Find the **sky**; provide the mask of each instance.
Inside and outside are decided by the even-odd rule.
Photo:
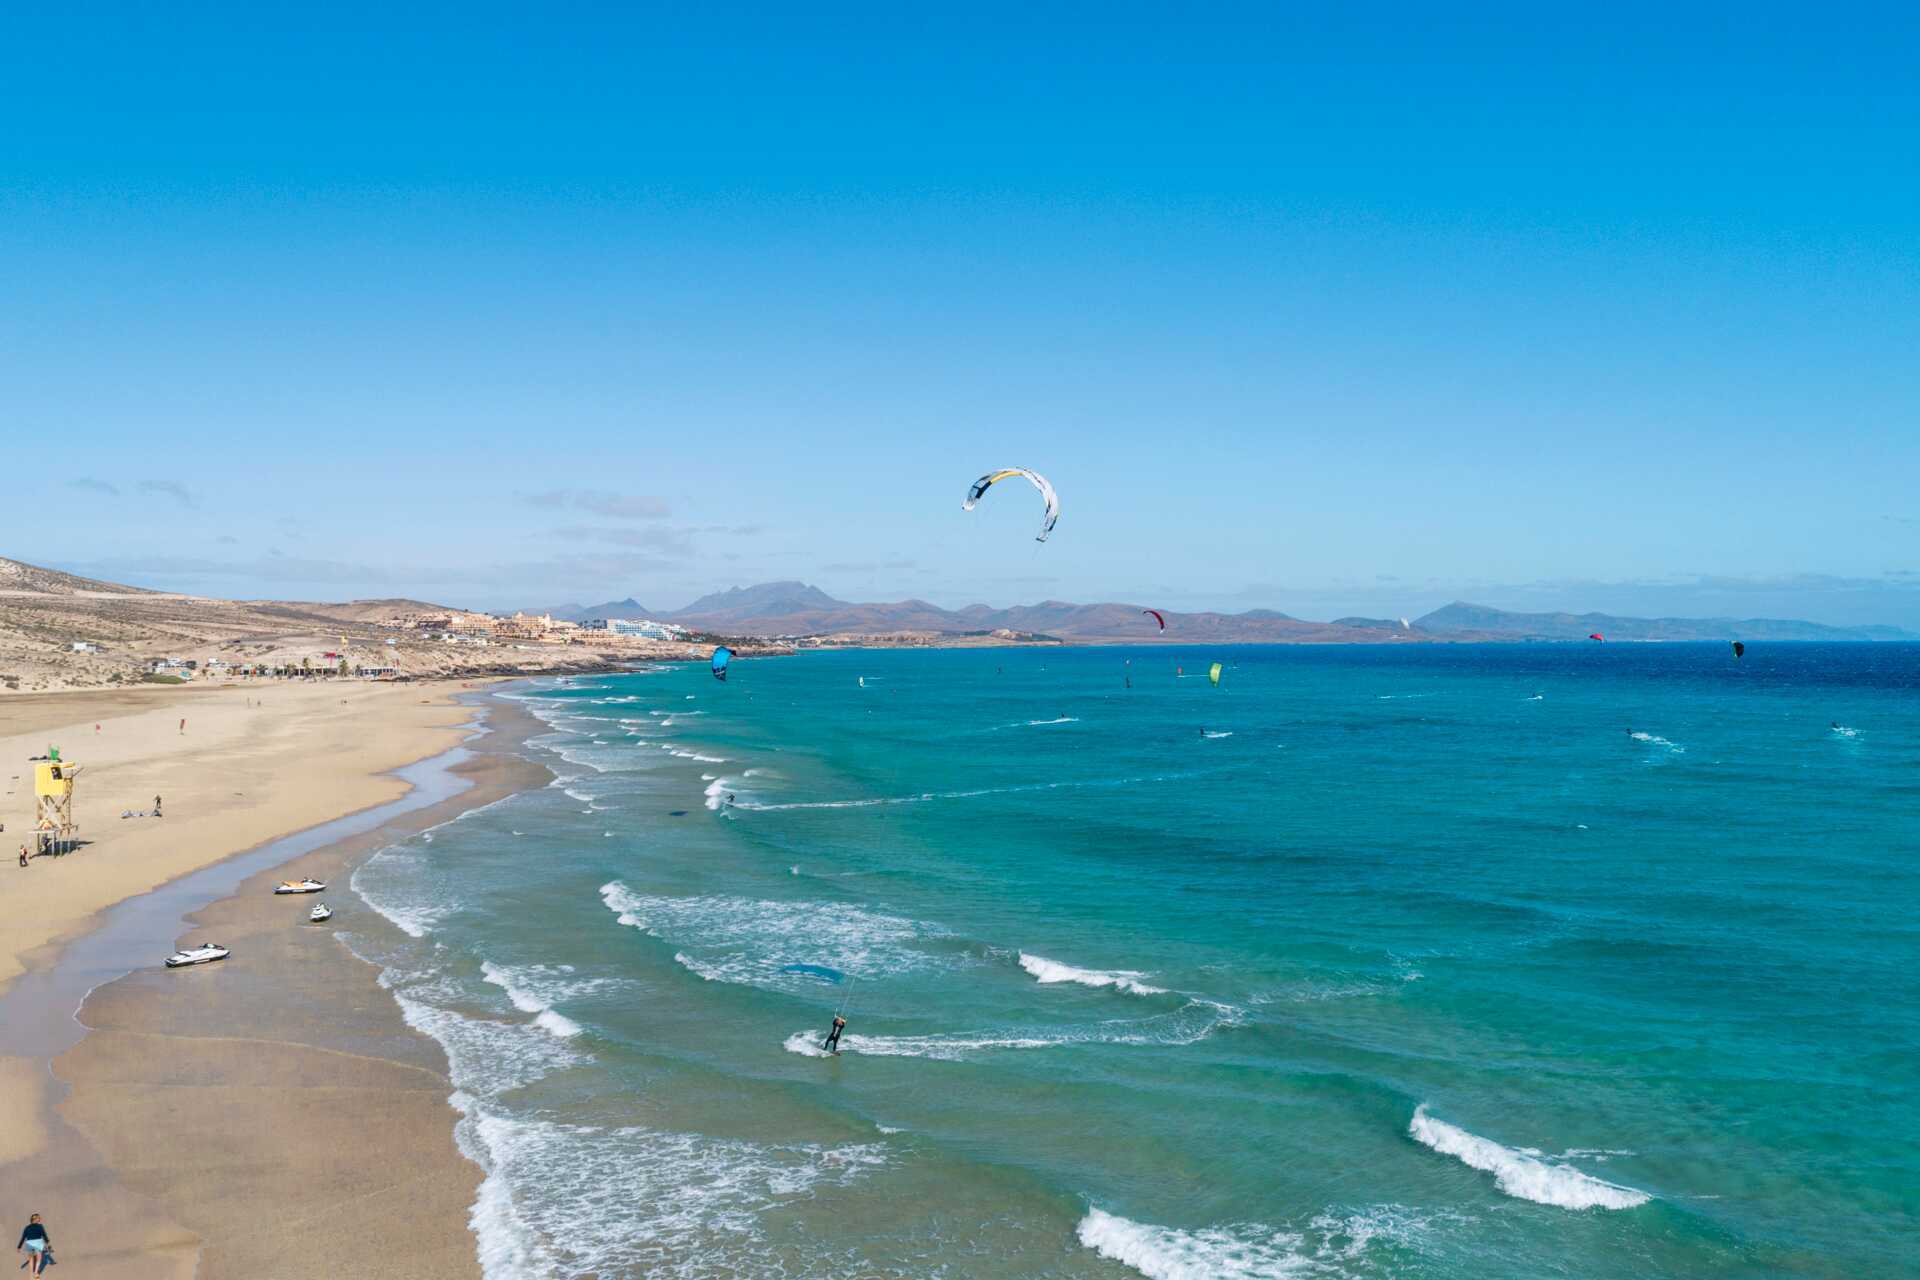
[[[1920,11],[1910,6],[1420,6],[1324,5],[608,6],[35,6],[8,13],[0,55],[0,434],[8,450],[0,554],[121,582],[234,597],[412,597],[492,609],[633,597],[660,611],[725,586],[800,578],[842,597],[1007,605],[1049,598],[1400,617],[1458,598],[1504,607],[1920,623]],[[1044,471],[1062,495],[1059,528],[1038,545],[1038,495],[1004,486],[963,514],[967,483],[1004,464]]]

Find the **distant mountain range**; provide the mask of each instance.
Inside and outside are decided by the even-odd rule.
[[[1739,640],[1748,641],[1896,641],[1920,639],[1920,635],[1892,626],[1835,626],[1799,620],[1708,618],[1636,618],[1597,613],[1515,613],[1456,601],[1416,620],[1415,627],[1449,639],[1461,634],[1505,639],[1584,640],[1596,633],[1609,640],[1638,641]]]
[[[573,603],[529,609],[523,611],[534,615],[545,614],[554,618],[577,623],[593,619],[618,618],[650,618],[656,616],[631,596],[623,600],[588,606]]]
[[[650,617],[707,632],[749,636],[862,635],[908,632],[960,635],[1004,630],[1088,643],[1150,642],[1163,638],[1158,625],[1141,605],[1121,603],[1078,604],[1053,600],[1005,609],[977,603],[952,611],[918,598],[881,604],[840,601],[813,585],[782,580],[712,593],[667,614],[648,611],[631,598],[590,607],[564,605],[545,611],[575,621],[599,617]],[[1187,643],[1401,643],[1426,641],[1581,640],[1596,632],[1612,640],[1876,641],[1920,639],[1919,635],[1891,626],[1838,627],[1803,621],[1771,619],[1640,619],[1601,614],[1515,613],[1457,601],[1414,620],[1345,617],[1329,622],[1307,621],[1262,608],[1238,613],[1161,611],[1167,620],[1166,640]]]

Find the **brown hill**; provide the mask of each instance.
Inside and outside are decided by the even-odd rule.
[[[604,669],[615,663],[649,657],[684,658],[703,656],[691,647],[585,634],[578,644],[517,643],[449,644],[424,633],[379,625],[403,614],[444,614],[463,626],[477,615],[413,600],[358,600],[339,604],[266,600],[236,601],[148,590],[93,580],[0,558],[0,692],[134,684],[147,680],[155,659],[193,661],[203,674],[209,662],[333,668],[346,653],[350,666],[391,667],[408,676],[437,677]]]
[[[130,596],[151,596],[159,594],[145,589],[103,582],[0,557],[0,597],[19,594],[77,596],[85,595]]]

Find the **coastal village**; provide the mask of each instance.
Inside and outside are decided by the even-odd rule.
[[[549,611],[488,613],[406,600],[367,600],[338,603],[229,600],[107,583],[0,557],[0,694],[151,685],[193,685],[280,680],[429,680],[605,671],[640,662],[702,660],[721,642],[745,657],[787,655],[801,649],[847,647],[916,648],[1058,643],[1055,637],[1020,627],[985,626],[954,630],[925,625],[874,625],[854,619],[790,620],[774,634],[751,622],[693,619],[697,625],[661,620],[635,609],[570,619]]]
[[[277,680],[400,680],[473,678],[492,675],[585,673],[645,661],[693,661],[707,656],[716,637],[643,617],[608,617],[576,622],[546,614],[475,612],[400,600],[323,603],[229,600],[127,587],[0,559],[0,694],[149,685],[194,685]],[[744,655],[790,653],[792,646],[771,639],[726,639]]]

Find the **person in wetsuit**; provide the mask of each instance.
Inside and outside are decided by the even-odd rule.
[[[836,1054],[839,1052],[839,1042],[843,1031],[846,1025],[846,1021],[843,1016],[836,1014],[833,1019],[830,1033],[823,1045],[825,1051]]]

